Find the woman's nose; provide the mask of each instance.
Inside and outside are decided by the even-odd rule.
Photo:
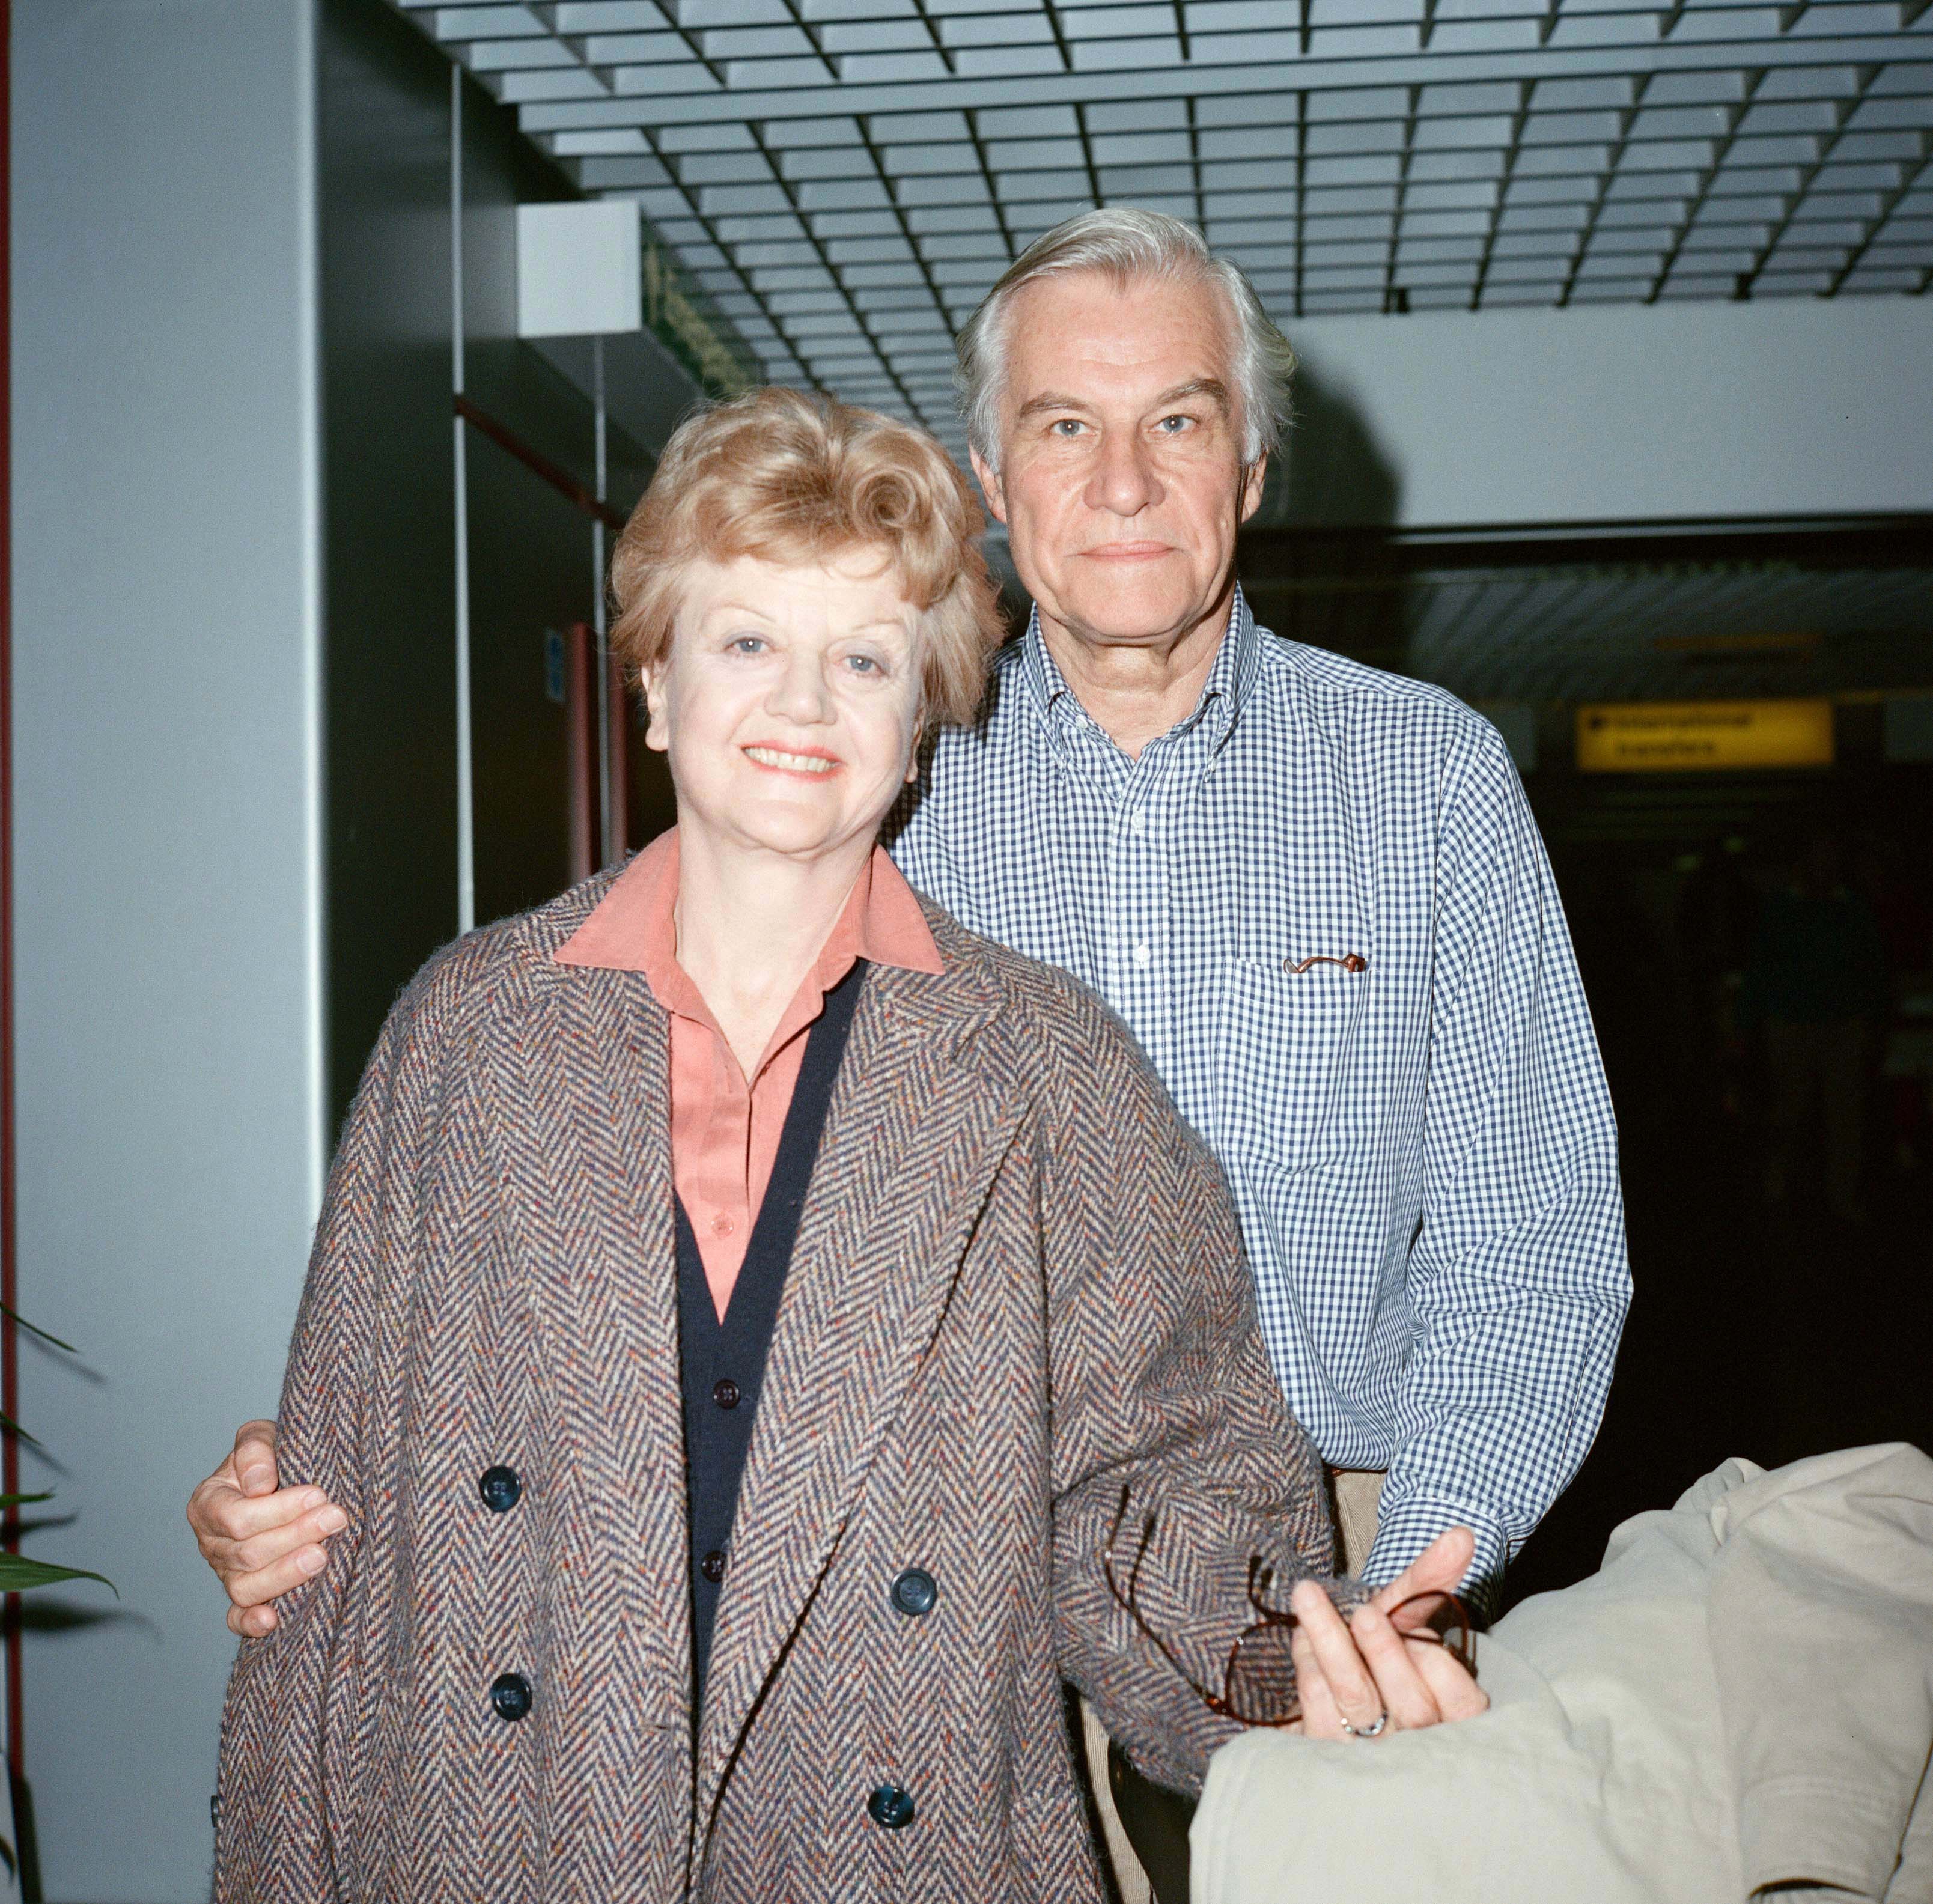
[[[816,656],[795,652],[789,656],[768,705],[772,712],[801,724],[821,724],[832,719],[832,698],[822,662]]]

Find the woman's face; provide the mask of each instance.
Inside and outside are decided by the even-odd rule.
[[[810,859],[862,840],[869,845],[912,767],[921,703],[918,612],[905,598],[893,568],[873,551],[858,551],[822,566],[782,566],[744,557],[724,564],[701,561],[687,572],[669,655],[645,676],[649,745],[668,752],[683,830],[702,829],[724,842]]]

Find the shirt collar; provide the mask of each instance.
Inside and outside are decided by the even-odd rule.
[[[710,1020],[696,989],[677,962],[675,912],[678,887],[678,830],[674,827],[638,854],[577,931],[552,956],[555,963],[642,972],[664,1008]],[[936,975],[945,969],[918,898],[883,848],[874,847],[809,976],[822,990],[838,982],[856,959]]]
[[[1194,711],[1170,731],[1178,735],[1201,725],[1209,728],[1216,750],[1225,743],[1259,676],[1261,655],[1261,632],[1238,584],[1227,628]],[[1075,731],[1096,725],[1081,705],[1046,646],[1036,606],[1033,608],[1022,645],[1021,665],[1025,678],[1057,740]]]

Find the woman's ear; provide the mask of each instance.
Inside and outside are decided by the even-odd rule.
[[[903,777],[905,784],[912,785],[917,782],[920,772],[920,755],[925,725],[923,716],[916,719],[912,731],[910,750]]]
[[[668,650],[642,669],[639,682],[648,714],[645,741],[647,747],[658,752],[668,752],[669,740],[668,701],[666,684],[669,657]]]

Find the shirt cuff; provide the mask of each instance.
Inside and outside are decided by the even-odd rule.
[[[1457,1526],[1470,1527],[1475,1537],[1475,1554],[1458,1591],[1473,1615],[1487,1617],[1495,1609],[1508,1554],[1508,1542],[1500,1525],[1490,1516],[1463,1503],[1428,1497],[1412,1497],[1380,1513],[1377,1534],[1361,1575],[1365,1584],[1379,1587],[1395,1578],[1444,1530]]]

